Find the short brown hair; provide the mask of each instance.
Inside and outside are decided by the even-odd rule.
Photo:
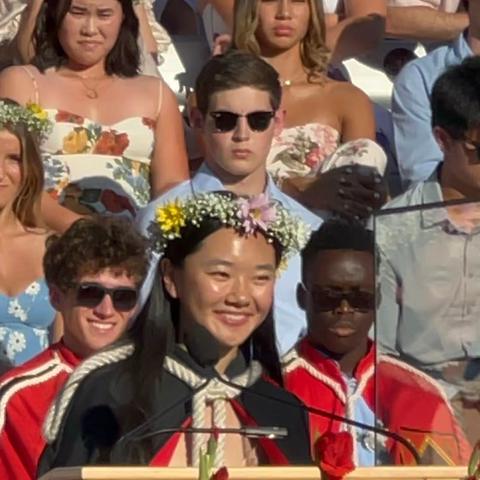
[[[250,87],[269,93],[272,110],[278,110],[281,100],[281,87],[278,74],[273,67],[256,55],[248,52],[236,50],[229,50],[225,54],[213,56],[204,66],[197,78],[195,89],[197,107],[204,116],[208,111],[210,99],[214,93],[244,87]]]
[[[20,143],[21,151],[21,182],[19,190],[12,203],[12,211],[15,216],[23,226],[32,228],[41,226],[40,217],[40,205],[44,182],[44,174],[42,161],[37,139],[34,134],[30,132],[25,124],[21,122],[6,124],[1,127],[17,137]],[[6,98],[0,98],[0,101],[7,105],[19,105],[16,101]]]
[[[120,272],[124,272],[135,280],[136,284],[140,286],[146,275],[148,264],[148,243],[146,239],[136,232],[131,222],[125,218],[97,216],[79,219],[61,236],[56,235],[49,237],[43,263],[46,281],[49,286],[54,285],[64,292],[74,287],[81,276],[88,274],[95,274],[107,268]]]

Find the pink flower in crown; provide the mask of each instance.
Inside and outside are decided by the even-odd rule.
[[[244,198],[239,199],[240,209],[238,216],[244,222],[242,223],[246,234],[250,234],[259,228],[267,232],[268,225],[276,219],[276,210],[275,205],[271,203],[267,194],[259,194],[261,195],[251,197],[246,199]]]

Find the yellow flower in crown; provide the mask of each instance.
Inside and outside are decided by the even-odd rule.
[[[164,206],[158,208],[156,212],[156,220],[163,234],[168,237],[175,237],[179,235],[181,228],[185,226],[186,218],[183,205],[177,200],[166,203]]]
[[[37,104],[35,103],[28,103],[27,105],[27,109],[31,111],[32,115],[36,118],[40,120],[44,120],[48,118],[48,113]]]

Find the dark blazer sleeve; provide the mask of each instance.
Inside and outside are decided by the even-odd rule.
[[[120,434],[120,428],[115,414],[116,406],[110,394],[108,387],[109,383],[104,372],[95,372],[84,379],[75,393],[66,412],[56,440],[45,448],[40,459],[36,475],[40,476],[57,467],[81,466],[83,465],[108,463],[109,456],[111,448],[118,439]]]

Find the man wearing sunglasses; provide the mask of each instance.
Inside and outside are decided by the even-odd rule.
[[[282,129],[283,113],[280,109],[281,87],[277,72],[268,64],[257,56],[242,51],[230,51],[225,54],[213,57],[204,67],[198,77],[195,90],[197,106],[191,113],[191,122],[201,133],[206,153],[204,162],[192,179],[177,186],[145,207],[137,218],[140,231],[147,235],[157,208],[169,201],[202,192],[227,190],[246,196],[267,193],[314,229],[320,225],[322,220],[277,188],[266,172],[266,161],[273,139]],[[285,352],[294,345],[306,324],[304,312],[297,306],[294,286],[300,280],[300,256],[296,256],[289,260],[287,269],[281,273],[276,283],[274,310],[278,346],[281,352]],[[158,257],[153,257],[151,267],[141,297],[146,297],[155,278]]]
[[[98,218],[79,219],[62,236],[49,238],[44,261],[45,276],[50,292],[51,302],[63,319],[64,333],[60,342],[52,345],[35,358],[19,367],[12,369],[0,379],[0,479],[33,480],[36,476],[37,462],[45,445],[41,430],[49,407],[73,370],[82,360],[119,339],[125,332],[137,306],[138,292],[147,271],[146,241],[133,228],[130,223],[118,218]]]
[[[308,329],[306,337],[283,358],[283,369],[286,388],[296,394],[308,406],[370,425],[383,425],[387,430],[397,433],[411,441],[421,453],[422,463],[457,463],[467,460],[470,447],[461,433],[439,387],[425,376],[398,360],[387,357],[376,357],[375,348],[368,335],[375,317],[376,304],[380,300],[375,287],[375,257],[373,233],[358,223],[337,219],[332,219],[324,223],[320,229],[313,233],[302,254],[302,282],[298,287],[298,299],[307,316]],[[353,462],[361,466],[373,466],[380,458],[391,464],[413,464],[414,460],[401,444],[386,438],[378,438],[378,444],[373,433],[359,428],[347,427],[355,441]],[[347,426],[326,416],[310,414],[310,428],[313,450],[315,441],[326,432],[340,432]],[[406,427],[411,428],[411,435]]]

